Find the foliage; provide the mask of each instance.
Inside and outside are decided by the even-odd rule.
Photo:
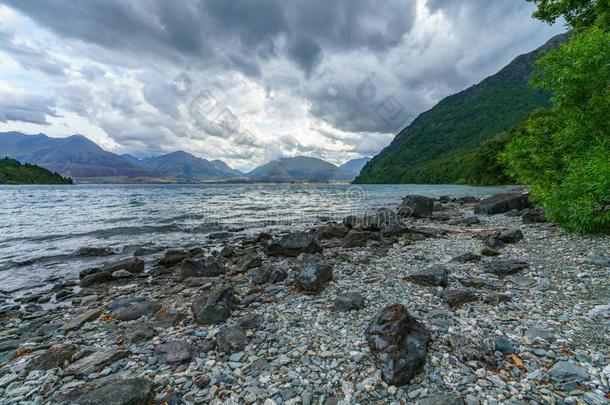
[[[533,15],[537,19],[551,23],[555,23],[558,18],[563,17],[568,25],[572,28],[578,30],[587,28],[596,25],[607,30],[610,24],[610,0],[527,0],[536,4],[537,8]]]
[[[0,160],[0,184],[73,184],[72,180],[69,178],[65,178],[58,174],[49,171],[39,166],[28,164],[21,164],[19,161],[6,157]]]
[[[532,186],[532,196],[544,206],[548,218],[568,229],[580,232],[610,232],[610,33],[594,27],[574,35],[570,41],[541,58],[538,63],[539,73],[534,80],[536,86],[553,92],[551,109],[533,114],[515,134],[502,159],[512,173],[521,181]]]

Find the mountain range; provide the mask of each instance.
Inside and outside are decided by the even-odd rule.
[[[474,171],[482,154],[480,148],[494,149],[487,144],[506,131],[510,131],[534,110],[550,106],[550,94],[531,87],[530,80],[536,69],[535,64],[540,55],[556,47],[568,38],[568,33],[553,38],[537,50],[519,56],[497,73],[463,91],[443,99],[431,109],[421,114],[395,137],[393,141],[367,164],[356,179],[355,183],[473,183],[471,178],[477,175]]]
[[[43,134],[29,135],[18,132],[0,133],[0,157],[11,157],[21,162],[35,164],[81,182],[96,181],[110,182],[135,180],[143,182],[152,181],[209,181],[235,179],[246,181],[329,181],[333,180],[352,181],[370,158],[362,158],[351,160],[338,167],[333,164],[317,158],[305,157],[283,158],[270,162],[247,173],[234,169],[221,160],[207,160],[182,151],[141,159],[129,154],[119,155],[106,151],[84,136],[74,135],[64,138],[52,138]]]

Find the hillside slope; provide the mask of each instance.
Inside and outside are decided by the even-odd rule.
[[[58,174],[50,171],[38,166],[29,164],[22,164],[18,161],[7,157],[0,159],[0,184],[72,184],[72,180],[69,178],[65,178]]]
[[[519,56],[498,73],[463,91],[444,99],[431,109],[417,117],[410,125],[398,134],[389,146],[371,160],[362,170],[354,183],[452,183],[468,181],[469,165],[477,148],[497,135],[514,127],[531,112],[541,107],[546,107],[550,105],[549,95],[530,86],[529,81],[535,70],[535,63],[540,54],[557,46],[568,37],[566,33],[553,38],[540,48],[532,52]]]
[[[200,158],[183,151],[178,151],[150,159],[141,163],[143,167],[149,170],[156,175],[170,177],[181,180],[221,179],[243,176],[241,172],[231,168],[225,163],[219,160],[210,161],[205,159]]]

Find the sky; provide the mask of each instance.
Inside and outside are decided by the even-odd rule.
[[[308,155],[340,164],[350,159],[378,154],[410,121],[448,95],[464,89],[497,72],[518,55],[533,50],[566,29],[560,24],[551,26],[530,18],[535,6],[524,0],[332,0],[78,0],[0,0],[0,131],[13,130],[61,137],[81,133],[109,151],[144,157],[182,150],[207,159],[220,159],[243,171],[279,157]]]

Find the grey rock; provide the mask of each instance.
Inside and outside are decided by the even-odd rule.
[[[236,266],[235,272],[240,273],[245,272],[249,270],[254,268],[261,267],[263,263],[260,255],[256,253],[249,253],[240,259],[240,260]]]
[[[140,322],[139,324],[133,325],[127,329],[125,335],[125,339],[128,344],[132,344],[148,340],[152,338],[155,334],[154,327],[153,329],[152,325],[146,322]]]
[[[211,256],[203,259],[198,260],[187,258],[182,261],[178,275],[182,280],[193,277],[212,277],[225,274],[227,270],[224,262],[216,257]]]
[[[469,289],[446,289],[440,294],[443,301],[451,307],[458,307],[466,303],[476,301],[478,300],[478,296],[473,290]]]
[[[379,234],[374,232],[368,231],[350,231],[344,238],[342,242],[342,247],[347,249],[351,248],[362,247],[366,245],[369,240],[379,240]]]
[[[216,336],[216,342],[218,350],[225,353],[229,354],[242,351],[245,347],[247,343],[247,338],[242,328],[237,326],[230,326],[222,329]]]
[[[99,404],[110,405],[147,405],[151,404],[154,396],[153,390],[153,386],[150,381],[144,378],[122,378],[114,376],[109,376],[82,384],[70,390],[66,393],[61,393],[56,395],[53,402],[65,403],[83,405],[95,405]]]
[[[93,353],[74,362],[64,370],[69,375],[86,376],[100,370],[125,357],[130,354],[128,350],[120,350],[115,347],[111,347]]]
[[[558,361],[549,371],[549,375],[554,379],[558,381],[573,381],[582,382],[587,380],[590,378],[588,373],[585,369],[570,362],[566,361]]]
[[[493,340],[495,346],[495,350],[503,354],[511,354],[514,352],[514,348],[511,341],[507,338],[495,336]]]
[[[162,306],[159,302],[153,301],[147,301],[143,302],[137,302],[130,305],[125,306],[118,308],[115,312],[115,317],[121,321],[128,321],[135,320],[147,315],[151,315],[160,310]]]
[[[269,280],[270,273],[268,269],[263,267],[264,268],[257,268],[251,269],[248,273],[248,275],[252,283],[258,285],[266,284]]]
[[[433,214],[434,203],[434,199],[428,197],[417,195],[407,195],[403,200],[398,210],[398,215],[401,217],[431,217]]]
[[[409,273],[405,278],[409,281],[413,282],[417,284],[428,286],[439,286],[446,287],[448,284],[448,273],[447,268],[441,265],[435,265],[424,269]]]
[[[187,251],[174,249],[166,251],[163,257],[159,260],[158,264],[163,267],[171,267],[182,262],[184,259],[193,257],[203,252],[201,249],[196,248]]]
[[[501,259],[495,260],[483,264],[483,271],[489,273],[502,277],[518,273],[522,270],[529,267],[529,264],[525,261],[513,259]]]
[[[192,311],[195,319],[198,323],[205,324],[214,324],[221,323],[229,317],[232,310],[235,305],[235,297],[233,288],[228,285],[219,287],[207,294],[195,298],[192,305]]]
[[[334,307],[337,312],[344,312],[354,310],[358,310],[364,308],[365,299],[362,295],[356,292],[349,292],[338,295],[334,302]]]
[[[300,270],[295,279],[295,284],[297,288],[303,291],[311,293],[319,293],[325,288],[328,282],[332,280],[333,276],[333,266],[325,262],[325,259],[319,256],[313,255],[305,258],[300,265]]]
[[[63,368],[65,362],[70,361],[73,355],[77,350],[76,346],[68,344],[58,344],[52,346],[42,354],[30,360],[26,367],[27,371],[36,370],[48,370],[59,367]]]
[[[82,247],[72,254],[74,256],[83,256],[88,257],[105,256],[109,256],[114,254],[111,248],[105,247]]]
[[[474,214],[498,214],[507,212],[514,209],[520,210],[531,207],[531,204],[527,195],[516,193],[502,193],[482,200],[477,203],[474,208]]]
[[[122,270],[118,270],[112,273],[112,278],[115,279],[119,279],[132,277],[132,273],[129,272],[125,270],[121,269]]]
[[[265,247],[266,253],[270,256],[290,256],[295,257],[303,253],[318,253],[322,251],[322,249],[316,236],[314,235],[303,232],[293,232],[284,236],[278,240],[269,240]]]
[[[194,357],[194,353],[190,344],[184,341],[178,340],[172,340],[157,346],[154,350],[155,355],[163,362],[169,364],[175,364],[188,363],[192,361]]]
[[[425,364],[430,335],[423,325],[411,316],[404,305],[396,304],[385,308],[378,313],[367,328],[366,337],[368,345],[381,372],[382,379],[389,384],[399,386],[407,384],[421,367]]]
[[[85,312],[75,317],[68,321],[62,326],[62,330],[66,331],[70,331],[78,329],[84,324],[88,322],[92,321],[98,318],[101,314],[103,310],[95,308],[97,309],[92,309]]]
[[[287,278],[287,274],[285,270],[279,265],[278,266],[277,264],[270,267],[269,272],[268,282],[273,284],[278,283],[285,280]]]
[[[461,263],[465,263],[479,261],[481,260],[481,255],[469,252],[453,258],[451,262]]]

